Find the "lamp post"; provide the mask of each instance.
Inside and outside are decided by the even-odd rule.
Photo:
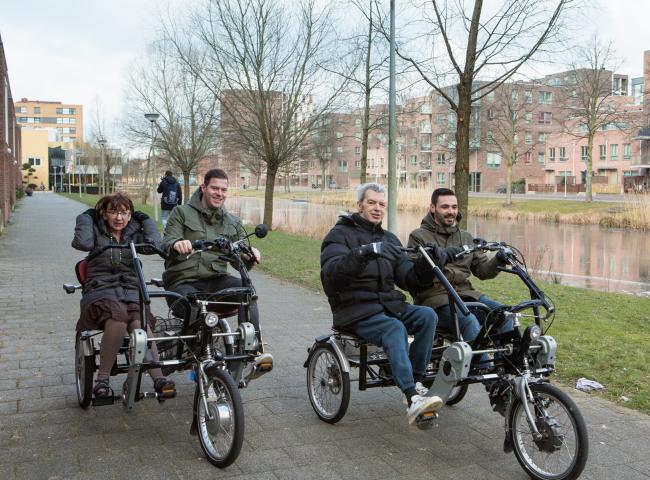
[[[151,128],[151,138],[150,161],[151,174],[152,190],[151,194],[154,211],[154,219],[157,224],[158,220],[158,204],[156,196],[156,190],[154,176],[155,172],[155,168],[154,164],[155,160],[154,152],[155,136],[155,126],[156,122],[160,115],[156,113],[147,113],[143,116],[150,122]]]
[[[99,192],[101,196],[105,195],[105,189],[104,168],[104,162],[105,158],[104,157],[105,153],[106,139],[102,137],[100,137],[96,140],[100,147],[100,183]]]

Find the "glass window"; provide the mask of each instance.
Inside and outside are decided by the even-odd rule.
[[[361,166],[361,162],[362,161],[359,160],[355,161],[355,166],[356,168],[360,168]]]
[[[544,104],[551,105],[552,103],[552,92],[544,91],[540,91],[539,94],[539,102],[540,104]]]
[[[538,123],[543,124],[550,124],[552,120],[552,113],[550,112],[540,112],[539,114]]]
[[[599,156],[600,160],[606,160],[606,145],[599,145]]]
[[[499,168],[501,164],[501,156],[499,153],[495,152],[488,152],[487,155],[487,167],[490,168]]]
[[[532,121],[532,113],[530,112],[526,112],[525,115],[525,122],[526,124],[530,124]]]
[[[532,93],[530,90],[526,90],[525,92],[524,90],[524,99],[525,103],[532,103]]]
[[[343,137],[343,133],[339,132],[336,132],[336,139],[341,139]]]
[[[626,160],[631,158],[631,145],[629,144],[623,144],[623,158],[626,159]]]
[[[437,159],[436,161],[437,165],[444,165],[445,163],[445,153],[438,153],[437,155]]]
[[[494,134],[491,132],[487,132],[486,138],[488,144],[494,144],[495,142]]]
[[[555,147],[550,147],[549,150],[549,160],[550,162],[554,162],[555,160]]]
[[[411,165],[417,165],[417,155],[411,155],[410,157],[410,161]]]
[[[487,110],[487,116],[488,120],[493,120],[494,118],[494,110],[490,108],[490,109]]]
[[[360,146],[356,146],[355,149],[355,153],[356,155],[360,155],[361,153],[361,148]]]
[[[583,162],[587,162],[588,160],[588,146],[581,146],[581,159]]]
[[[41,112],[41,107],[37,107],[39,106],[35,107],[34,108],[34,114],[40,114]]]
[[[546,138],[547,134],[544,132],[540,132],[538,135],[538,143],[543,144],[547,143],[546,142]]]
[[[529,144],[529,145],[533,143],[532,136],[531,132],[527,131],[525,133],[525,144]]]
[[[541,151],[543,152],[538,152],[538,163],[542,165],[546,164],[545,163],[545,152]]]
[[[437,185],[439,185],[440,186],[445,184],[445,173],[443,172],[438,172],[436,175],[436,179]]]
[[[559,147],[559,159],[561,162],[566,161],[569,159],[566,156],[566,147]]]
[[[611,144],[610,147],[610,156],[611,160],[618,160],[618,144]]]
[[[337,153],[342,154],[343,152],[343,147],[337,147],[336,149]]]

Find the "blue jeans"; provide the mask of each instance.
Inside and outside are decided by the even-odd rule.
[[[163,228],[164,229],[165,228],[169,217],[171,213],[171,210],[167,210],[161,209],[161,220]]]
[[[429,363],[438,319],[434,310],[428,307],[408,305],[401,320],[382,312],[360,321],[353,326],[357,335],[383,348],[389,360],[394,380],[404,393],[415,387],[414,377],[421,378],[424,374]],[[408,334],[415,335],[409,350]]]
[[[485,317],[480,320],[472,313],[466,316],[456,308],[456,313],[462,337],[465,342],[470,342],[478,336],[481,327],[485,321]],[[436,309],[440,325],[451,332],[455,332],[455,326],[452,319],[449,305],[448,304]],[[503,305],[491,299],[483,294],[478,301],[484,304],[491,309],[499,307]],[[512,321],[508,320],[499,330],[500,333],[506,332],[513,329]],[[479,362],[484,365],[489,362],[486,354],[483,354]]]

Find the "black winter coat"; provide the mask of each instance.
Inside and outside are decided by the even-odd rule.
[[[176,178],[172,176],[165,176],[157,188],[157,192],[162,194],[161,201],[161,210],[172,210],[177,205],[182,205],[182,190],[180,185]],[[174,197],[175,201],[170,203],[166,201],[172,197]]]
[[[96,220],[84,212],[77,217],[72,247],[79,250],[89,252],[92,258],[88,261],[87,270],[87,277],[83,287],[81,303],[82,316],[90,305],[98,299],[111,299],[126,302],[139,302],[137,277],[133,267],[133,259],[130,249],[109,249],[96,256],[92,257],[97,250],[116,241],[108,232],[106,222],[100,218]],[[136,243],[150,243],[160,247],[161,238],[154,220],[148,218],[141,223],[133,218],[123,230],[121,235],[120,244],[127,245],[132,240]]]
[[[392,233],[366,220],[357,213],[347,216],[341,216],[337,223],[326,236],[321,247],[321,280],[333,313],[334,327],[344,329],[361,320],[383,311],[400,319],[406,307],[404,294],[395,289],[396,285],[405,290],[416,289],[418,281],[412,260],[404,252],[398,259],[391,261],[383,257],[369,260],[361,259],[353,253],[351,249],[373,242],[387,242],[402,246],[398,238]]]

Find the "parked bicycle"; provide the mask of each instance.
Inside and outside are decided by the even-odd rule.
[[[504,452],[513,452],[521,466],[531,478],[542,480],[579,478],[588,458],[588,438],[586,425],[578,408],[571,398],[559,388],[548,382],[555,369],[556,341],[547,333],[555,313],[554,306],[530,276],[523,255],[515,248],[502,243],[477,240],[473,246],[467,246],[458,258],[478,250],[500,252],[507,262],[500,270],[517,276],[529,290],[530,300],[492,310],[479,302],[464,302],[423,247],[406,249],[426,256],[436,276],[448,292],[455,331],[451,332],[439,329],[430,364],[423,382],[429,389],[428,396],[438,395],[448,406],[460,402],[466,394],[469,385],[479,383],[485,385],[493,409],[504,417]],[[351,333],[336,330],[332,333],[318,337],[308,351],[308,357],[304,365],[307,369],[307,390],[312,407],[320,419],[335,424],[343,418],[349,405],[351,368],[358,368],[358,390],[395,385],[387,357],[380,348]],[[456,308],[466,315],[472,310],[476,315],[484,315],[486,320],[477,338],[470,342],[463,342],[456,313]],[[427,412],[415,421],[420,429],[431,428],[436,414]],[[479,365],[479,360],[484,353],[492,356],[489,366]],[[499,333],[499,327],[511,321],[514,330]]]
[[[127,374],[121,394],[102,400],[93,398],[92,388],[94,372],[97,368],[99,349],[97,345],[101,331],[87,331],[77,333],[75,345],[75,372],[78,401],[82,408],[111,404],[121,399],[125,411],[132,412],[135,402],[148,398],[165,401],[155,393],[141,391],[142,373],[153,368],[162,368],[165,373],[188,370],[196,384],[193,405],[193,418],[191,433],[198,436],[201,447],[208,460],[218,467],[225,467],[233,463],[240,453],[244,436],[244,409],[238,388],[246,387],[251,380],[272,370],[272,362],[263,352],[256,304],[257,295],[243,258],[252,254],[249,238],[253,234],[262,239],[267,233],[266,225],[258,225],[253,232],[240,241],[231,242],[224,238],[194,244],[195,252],[216,248],[222,253],[221,257],[239,271],[243,286],[212,292],[197,293],[185,296],[170,291],[149,289],[151,285],[162,287],[162,281],[156,278],[146,282],[138,252],[165,255],[162,251],[149,244],[109,245],[96,254],[110,248],[131,250],[134,270],[138,278],[141,322],[141,328],[133,331],[124,341],[110,375]],[[153,298],[171,299],[172,306],[183,306],[184,318],[174,317],[172,308],[167,318],[158,318],[151,338],[146,335],[146,324]],[[86,258],[75,266],[80,285],[64,284],[63,289],[70,294],[81,288],[85,279]],[[156,342],[159,350],[159,360],[153,363],[150,350],[151,342]],[[226,318],[238,317],[238,325],[233,331]],[[221,308],[219,314],[209,310],[213,307]]]

